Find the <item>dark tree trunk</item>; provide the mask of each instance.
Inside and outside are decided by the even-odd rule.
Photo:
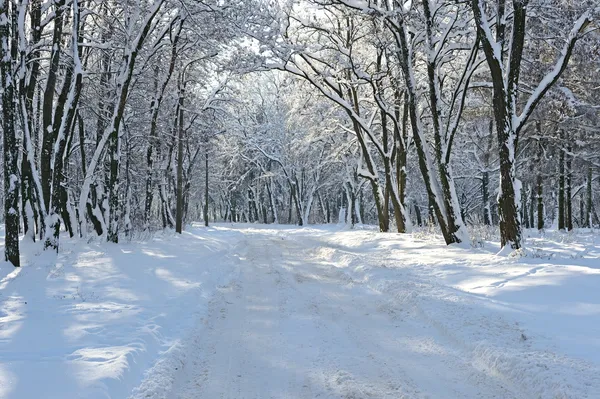
[[[288,224],[291,224],[292,222],[293,203],[292,192],[292,190],[290,190],[290,193],[288,207]]]
[[[273,217],[273,221],[274,223],[278,223],[278,221],[276,205],[273,192],[272,185],[268,180],[266,184],[267,193],[269,197],[269,203],[271,211]]]
[[[405,144],[408,140],[408,122],[409,114],[408,105],[405,95],[404,107],[403,105],[402,128],[402,133],[400,129],[396,128],[396,181],[398,193],[398,197],[401,205],[406,209],[405,199],[406,195],[406,185],[407,175],[406,171],[407,161],[407,149],[405,148]],[[403,220],[404,224],[404,233],[407,230],[406,225],[407,225],[406,220]],[[407,211],[406,219],[408,220],[408,213]],[[399,102],[400,95],[397,95]]]
[[[529,219],[527,201],[528,196],[526,195],[522,195],[522,202],[521,206],[522,212],[522,217],[523,223],[525,228],[529,228]]]
[[[93,211],[94,207],[97,207],[96,201],[97,197],[96,192],[96,186],[92,184],[90,191],[90,198],[86,204],[87,215],[88,215],[96,233],[100,237],[103,233],[102,222],[98,219]],[[82,175],[86,177],[86,166],[87,164],[85,148],[85,128],[83,119],[79,113],[77,116],[80,148]],[[83,228],[85,220],[85,215],[79,215],[80,230]],[[82,234],[81,230],[79,234]]]
[[[529,215],[530,219],[529,224],[530,228],[535,228],[535,218],[534,220],[535,212],[535,206],[536,208],[535,197],[536,199],[534,187],[530,187],[530,210]]]
[[[56,147],[53,154],[53,161],[51,166],[52,174],[52,193],[50,207],[48,211],[51,221],[52,236],[48,235],[45,245],[58,251],[61,220],[58,215],[61,215],[66,228],[72,238],[73,234],[70,216],[68,210],[68,193],[65,184],[65,163],[72,136],[74,132],[76,112],[81,91],[83,75],[79,59],[79,46],[81,42],[79,38],[80,18],[78,0],[73,1],[73,55],[74,63],[73,70],[68,70],[63,85],[54,117],[53,134]]]
[[[183,124],[184,112],[183,108],[184,104],[185,87],[185,83],[181,80],[179,95],[179,101],[177,109],[178,115],[178,138],[177,142],[178,146],[177,155],[177,164],[176,203],[176,220],[175,229],[177,233],[182,233],[183,225],[183,166],[184,148],[183,144],[184,138],[184,128]]]
[[[24,230],[25,236],[29,236],[34,242],[36,238],[36,224],[41,235],[45,233],[41,229],[45,222],[38,219],[40,216],[41,199],[36,194],[35,183],[33,177],[32,162],[29,158],[28,147],[34,148],[32,143],[28,143],[28,138],[25,133],[23,139],[24,152],[21,165],[22,183],[21,188],[22,210]],[[21,55],[21,68],[26,68],[25,59],[27,57],[27,62],[30,66],[29,78],[25,73],[21,78],[19,91],[21,97],[25,96],[24,118],[23,119],[24,128],[27,128],[30,135],[33,129],[30,116],[34,114],[33,109],[33,102],[38,80],[40,65],[40,51],[36,49],[27,54],[23,48]],[[37,48],[40,41],[42,33],[41,22],[41,0],[31,0],[30,20],[32,36],[29,45],[33,48]]]
[[[537,179],[537,230],[544,230],[544,214],[543,193],[543,181],[542,177],[541,172],[538,172]]]
[[[566,164],[566,177],[565,198],[566,204],[565,215],[566,219],[565,222],[567,230],[569,231],[573,230],[572,190],[572,165],[571,146],[569,140],[567,145]]]
[[[415,203],[414,207],[415,209],[415,213],[417,221],[418,226],[423,226],[422,217],[420,209],[420,207]]]
[[[247,196],[248,202],[247,200],[248,212],[248,216],[249,220],[247,220],[251,223],[254,222],[253,202],[252,191],[249,187],[248,189],[247,192]]]
[[[565,157],[563,145],[564,139],[564,133],[561,129],[560,135],[561,141],[559,145],[559,169],[558,173],[559,177],[558,198],[558,230],[565,230]]]
[[[205,193],[204,216],[204,222],[206,227],[210,226],[209,225],[208,215],[209,205],[209,160],[208,145],[206,142],[205,157]]]
[[[231,202],[230,217],[230,221],[234,223],[239,221],[238,220],[239,216],[237,208],[237,202],[235,196],[235,194],[232,194]],[[291,206],[290,208],[290,213],[291,211]]]
[[[483,211],[483,219],[485,225],[491,225],[491,215],[489,195],[489,172],[485,169],[482,176],[482,189]]]
[[[120,211],[119,191],[120,158],[120,149],[121,141],[119,135],[118,129],[113,129],[110,135],[108,146],[110,175],[108,184],[109,188],[109,214],[107,238],[108,242],[118,243],[119,235],[119,217]]]
[[[294,182],[290,182],[291,192],[292,197],[294,206],[296,211],[297,222],[298,226],[303,226],[304,222],[300,204],[301,198],[300,199],[299,186],[296,178]]]
[[[396,32],[396,40],[400,50],[401,65],[406,86],[410,120],[421,172],[427,192],[431,211],[435,214],[446,243],[448,244],[461,242],[460,221],[459,209],[455,209],[449,196],[451,192],[451,176],[443,159],[439,155],[437,161],[442,193],[434,187],[439,187],[435,181],[436,177],[429,160],[428,145],[422,135],[418,107],[417,88],[415,84],[414,73],[412,66],[411,52],[409,46],[406,27],[400,18],[395,28]],[[437,118],[435,109],[433,112],[435,120]],[[428,72],[432,66],[428,65]]]
[[[517,187],[515,176],[515,156],[518,147],[519,133],[545,94],[558,80],[566,68],[574,47],[581,33],[591,21],[591,16],[581,18],[574,27],[558,61],[549,75],[540,83],[539,88],[532,93],[520,115],[517,109],[519,90],[519,80],[525,44],[528,0],[513,0],[512,25],[512,36],[510,41],[509,62],[505,64],[502,59],[504,40],[504,19],[502,15],[498,28],[501,33],[497,39],[490,38],[488,17],[481,0],[471,0],[477,29],[491,74],[493,93],[494,114],[498,139],[500,167],[500,193],[498,199],[500,221],[501,247],[508,245],[515,250],[521,247],[521,230],[518,205],[515,200]],[[504,1],[501,1],[499,9],[504,15]]]
[[[593,176],[592,171],[593,171],[592,166],[588,167],[586,183],[586,191],[585,222],[584,227],[592,228],[592,209],[593,204],[592,181]]]
[[[15,121],[15,95],[14,78],[12,74],[12,63],[17,57],[17,46],[14,31],[12,38],[9,23],[16,25],[16,10],[9,10],[7,1],[0,1],[0,69],[2,88],[2,116],[4,159],[4,207],[5,229],[5,260],[16,267],[20,267],[19,234],[20,221],[19,206],[20,179],[18,167],[18,148]]]
[[[54,26],[50,58],[50,62],[43,99],[42,130],[43,137],[42,141],[41,164],[41,182],[43,194],[43,201],[45,209],[50,209],[51,193],[51,187],[53,175],[51,162],[54,148],[56,130],[53,126],[53,117],[55,110],[55,103],[54,99],[61,52],[64,8],[65,0],[57,0],[53,2],[55,15],[53,22]]]
[[[30,237],[35,243],[36,237],[35,227],[37,218],[37,211],[34,200],[33,177],[31,167],[25,150],[25,152],[22,157],[21,168],[22,181],[21,182],[21,201],[23,221],[23,231],[25,237]]]
[[[259,200],[260,204],[262,219],[264,224],[268,224],[268,214],[266,202],[265,197],[265,191],[264,186],[263,186],[260,192]]]

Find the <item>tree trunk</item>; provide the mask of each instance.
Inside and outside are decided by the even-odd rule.
[[[521,217],[525,228],[529,228],[529,219],[527,201],[528,195],[522,195],[522,200],[521,198],[522,203],[521,205],[522,213]]]
[[[541,172],[538,172],[537,179],[537,229],[541,231],[544,229],[544,214],[543,193],[543,181],[542,177]]]
[[[535,213],[535,209],[536,205],[535,200],[536,197],[534,187],[530,187],[530,210],[529,215],[530,219],[529,224],[530,228],[535,228],[535,218],[534,220]]]
[[[54,26],[50,58],[50,62],[43,99],[42,132],[43,136],[41,158],[41,180],[43,195],[43,200],[45,209],[50,210],[51,192],[51,184],[53,179],[53,175],[51,162],[53,153],[56,131],[53,127],[53,117],[55,109],[55,103],[54,99],[61,52],[64,8],[65,0],[57,0],[53,2],[55,15],[53,21]]]
[[[491,225],[491,215],[489,195],[489,172],[485,169],[482,176],[482,189],[483,211],[483,219],[485,225]]]
[[[23,223],[23,228],[24,236],[30,238],[34,243],[36,240],[36,230],[37,210],[35,207],[33,199],[35,198],[33,187],[33,181],[32,172],[26,152],[22,155],[21,168],[22,179],[21,184],[21,200]]]
[[[559,169],[558,173],[559,177],[558,198],[558,229],[562,231],[565,230],[565,157],[563,145],[564,137],[564,131],[561,130],[560,135],[561,140],[559,146]]]
[[[492,38],[488,17],[481,0],[471,0],[478,36],[481,42],[491,74],[493,93],[494,114],[498,139],[500,167],[500,193],[498,197],[500,223],[501,247],[508,245],[515,250],[521,247],[521,227],[519,217],[519,204],[515,201],[521,184],[515,178],[515,155],[518,147],[519,133],[545,94],[558,80],[566,68],[577,40],[591,21],[591,13],[585,13],[575,24],[556,64],[529,97],[520,116],[517,109],[519,90],[519,80],[525,44],[528,1],[513,0],[512,25],[512,36],[510,41],[509,62],[505,64],[502,59],[504,38]],[[503,35],[504,23],[501,26]]]
[[[117,244],[119,231],[119,181],[120,157],[120,128],[124,113],[128,95],[134,72],[137,57],[153,25],[153,21],[163,4],[165,0],[158,0],[152,4],[150,12],[146,16],[141,25],[141,30],[132,42],[132,46],[125,49],[121,70],[116,79],[116,94],[117,102],[113,108],[111,122],[99,141],[93,156],[82,186],[79,203],[80,215],[84,212],[96,167],[107,145],[110,162],[109,197],[109,218],[107,240]]]
[[[183,25],[183,21],[180,22],[172,40],[170,61],[166,76],[161,85],[159,85],[159,67],[155,67],[154,86],[155,95],[150,105],[151,111],[151,117],[149,139],[146,157],[147,168],[146,173],[146,193],[144,205],[144,228],[146,231],[149,227],[149,221],[154,191],[153,183],[154,163],[154,149],[160,145],[158,141],[158,120],[160,108],[163,100],[165,91],[167,87],[174,70],[177,56],[178,43]]]
[[[86,203],[86,207],[85,208],[95,230],[97,235],[100,236],[104,233],[103,225],[100,219],[96,216],[95,207],[97,211],[97,195],[96,186],[92,184],[90,191],[90,197]],[[82,175],[86,177],[86,164],[87,166],[85,147],[85,128],[83,119],[78,112],[77,118],[79,135]],[[83,236],[83,229],[85,225],[86,212],[82,214],[78,213],[80,230],[80,235]]]
[[[421,172],[427,192],[430,205],[433,209],[446,243],[448,244],[461,242],[468,239],[459,211],[455,206],[457,202],[449,165],[446,165],[442,157],[438,157],[438,171],[441,184],[438,184],[429,155],[428,144],[422,132],[420,116],[418,110],[417,90],[413,67],[412,51],[409,46],[408,34],[403,21],[398,19],[396,28],[396,40],[400,50],[401,65],[406,86],[410,120]],[[437,117],[434,110],[434,119]],[[438,191],[441,185],[442,192]]]
[[[277,206],[275,201],[273,189],[273,184],[267,180],[266,187],[269,198],[269,202],[273,219],[273,223],[277,224],[279,223],[277,210]]]
[[[42,36],[41,17],[41,0],[32,0],[30,15],[31,39],[29,46],[35,49],[28,54],[26,53],[27,43],[20,43],[21,58],[19,92],[21,99],[26,104],[21,104],[21,111],[23,128],[27,130],[23,135],[23,142],[24,152],[22,157],[21,170],[22,177],[21,192],[23,223],[25,236],[29,236],[34,242],[36,238],[36,225],[41,235],[46,233],[42,229],[44,222],[40,220],[41,198],[37,195],[33,173],[34,162],[29,159],[36,157],[28,153],[28,148],[33,149],[33,145],[29,142],[32,129],[31,117],[34,113],[33,109],[34,97],[40,70],[40,51],[37,49]],[[30,67],[29,74],[26,73],[28,64]],[[25,13],[26,9],[21,8],[20,12]],[[25,35],[23,31],[23,40]]]
[[[113,129],[110,135],[108,147],[110,168],[109,187],[109,198],[108,202],[109,208],[109,217],[108,224],[107,239],[109,242],[118,243],[119,235],[119,215],[120,211],[119,204],[119,183],[120,165],[121,161],[120,156],[120,150],[121,142],[118,129]]]
[[[80,42],[79,37],[80,23],[79,0],[73,0],[73,23],[72,46],[74,65],[72,70],[68,70],[58,102],[59,104],[54,114],[53,135],[55,146],[53,150],[51,163],[52,181],[51,203],[48,212],[51,222],[50,226],[53,236],[48,235],[44,247],[50,247],[58,251],[61,220],[58,215],[61,215],[66,228],[72,238],[73,234],[68,207],[68,194],[64,182],[65,178],[64,168],[71,136],[74,131],[76,111],[82,87],[83,72],[80,60],[79,49]]]
[[[423,226],[422,217],[420,209],[420,207],[415,203],[414,205],[417,222],[418,226]]]
[[[209,205],[209,162],[208,143],[206,143],[205,156],[205,193],[204,216],[204,222],[206,227],[210,226],[209,225],[208,215]]]
[[[403,231],[400,231],[400,226],[397,219],[398,229],[399,232],[407,232],[409,223],[410,221],[405,202],[406,192],[406,187],[407,175],[406,171],[407,159],[407,150],[404,146],[408,139],[408,125],[409,111],[405,95],[404,107],[403,105],[402,128],[402,133],[397,127],[395,128],[396,140],[396,180],[398,195],[398,200],[400,204],[404,209],[406,214],[405,221],[403,217]],[[398,99],[401,97],[398,94]]]
[[[304,226],[303,213],[301,209],[301,202],[300,204],[301,199],[299,197],[299,187],[296,179],[296,182],[290,182],[291,194],[291,196],[293,200],[293,204],[296,211],[297,222],[298,226]]]
[[[0,69],[2,88],[2,116],[4,159],[4,207],[5,229],[5,260],[16,267],[20,267],[19,234],[20,221],[19,208],[19,196],[20,182],[18,166],[18,158],[17,133],[15,127],[15,95],[14,78],[12,74],[12,61],[17,57],[17,47],[14,34],[11,38],[11,30],[8,23],[15,25],[16,14],[15,10],[9,10],[9,3],[5,0],[0,0]]]
[[[592,184],[593,170],[591,166],[589,166],[587,171],[586,192],[585,223],[584,227],[591,228],[592,226],[592,213],[593,201]]]
[[[572,164],[571,147],[569,139],[568,141],[567,147],[566,162],[566,183],[565,192],[566,208],[565,212],[566,220],[565,222],[567,230],[569,231],[573,230],[572,189]]]
[[[185,87],[185,83],[181,82],[179,93],[179,100],[177,109],[178,115],[178,137],[177,165],[176,204],[176,218],[175,231],[180,234],[182,233],[183,223],[183,166],[184,148],[183,144],[184,138],[184,128],[183,124],[184,112],[183,108],[184,104]]]

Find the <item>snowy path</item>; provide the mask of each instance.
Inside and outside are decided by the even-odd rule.
[[[520,398],[497,378],[473,366],[464,350],[417,312],[402,308],[392,309],[386,297],[353,280],[341,267],[318,256],[322,249],[331,249],[325,242],[290,236],[280,231],[256,230],[247,232],[238,276],[211,301],[204,331],[200,332],[175,383],[169,399],[198,398],[214,399],[321,398]]]
[[[488,241],[483,249],[449,247],[428,232],[400,235],[330,225],[305,227],[220,224],[209,228],[193,224],[181,235],[168,233],[114,246],[97,240],[67,240],[58,255],[41,249],[39,243],[25,248],[22,269],[0,263],[0,399],[46,398],[51,399],[372,399],[466,399],[470,398],[563,399],[600,399],[600,235],[594,232],[532,234],[527,241],[529,257],[495,256],[498,248]]]

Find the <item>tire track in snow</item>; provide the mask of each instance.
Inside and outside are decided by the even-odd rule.
[[[245,249],[239,277],[232,287],[228,287],[212,302],[208,317],[209,328],[203,337],[196,355],[196,363],[187,371],[187,375],[169,396],[173,399],[196,398],[248,399],[289,398],[298,398],[297,394],[305,389],[301,380],[286,370],[292,356],[287,353],[282,333],[282,321],[286,319],[286,300],[280,287],[281,280],[279,271],[275,269],[272,250],[277,247],[272,245],[272,237],[249,237],[244,244]],[[309,393],[303,398],[312,398],[313,394]]]
[[[383,390],[377,391],[374,397],[388,397],[392,398],[403,397],[490,397],[505,398],[518,397],[504,386],[472,366],[467,359],[467,353],[440,335],[428,321],[409,314],[403,314],[400,320],[393,321],[394,313],[403,313],[403,309],[395,309],[390,320],[380,319],[378,328],[383,331],[394,332],[385,337],[389,345],[400,348],[408,344],[395,338],[396,334],[410,344],[417,338],[422,340],[426,338],[433,348],[437,348],[442,353],[429,353],[421,355],[404,351],[403,355],[410,358],[399,359],[389,355],[389,347],[380,346],[378,339],[374,339],[373,332],[378,330],[366,328],[360,322],[361,318],[356,309],[364,309],[366,314],[372,321],[379,320],[376,316],[380,315],[390,308],[389,299],[385,299],[385,294],[373,300],[372,290],[361,282],[366,279],[356,280],[343,269],[330,264],[329,268],[317,265],[307,272],[312,278],[302,277],[300,281],[314,281],[314,275],[320,273],[330,280],[336,275],[338,286],[348,286],[347,291],[358,290],[349,298],[359,298],[360,303],[353,302],[350,306],[333,308],[329,305],[336,302],[341,303],[339,299],[340,293],[332,293],[315,302],[317,308],[329,309],[329,319],[346,332],[356,346],[387,366],[391,365],[395,366],[396,374],[390,374],[389,368],[376,364],[371,367],[380,370],[381,377],[390,381],[399,381],[398,385],[390,382],[389,386],[401,392],[387,393]],[[364,264],[378,264],[380,260],[371,255],[367,256],[335,248],[320,240],[304,237],[310,242],[307,247],[313,248],[313,252],[318,254],[320,246],[342,252],[344,257],[350,256]],[[413,367],[420,363],[431,366],[422,370],[422,376],[410,372],[411,358]],[[313,255],[313,262],[323,263],[323,259]],[[342,318],[339,313],[344,309],[349,309]],[[428,379],[437,380],[436,384],[427,383]],[[437,385],[442,385],[443,389],[433,389]],[[454,375],[454,380],[447,378],[447,375]],[[362,391],[362,397],[369,397]],[[349,323],[354,317],[355,323]],[[301,248],[295,248],[296,253]],[[306,265],[312,264],[309,260]],[[469,386],[470,381],[474,386]]]
[[[367,283],[358,281],[342,267],[347,265],[329,261],[312,253],[318,247],[331,248],[334,254],[341,249],[332,248],[325,242],[302,234],[259,231],[245,232],[239,278],[223,290],[211,302],[204,333],[198,336],[197,349],[187,357],[184,374],[169,397],[173,399],[263,399],[276,398],[313,399],[403,398],[410,399],[456,397],[467,398],[510,398],[516,396],[496,381],[470,364],[464,351],[445,337],[423,317],[401,303],[395,303],[385,294],[375,292]],[[384,259],[369,255],[354,255],[346,251],[343,255],[372,265]]]
[[[446,348],[454,348],[465,368],[474,370],[472,378],[477,385],[486,380],[496,380],[507,393],[499,397],[532,398],[573,398],[596,397],[580,387],[592,386],[598,375],[584,363],[555,354],[544,349],[536,349],[529,340],[523,339],[523,331],[519,325],[494,312],[484,311],[480,297],[463,292],[439,283],[434,278],[421,276],[406,267],[387,269],[385,265],[396,262],[402,257],[396,256],[393,261],[389,254],[381,254],[375,257],[373,253],[366,254],[329,242],[330,236],[325,235],[323,239],[305,238],[312,241],[311,247],[318,248],[320,243],[326,249],[336,249],[327,253],[331,258],[352,257],[352,261],[345,260],[350,279],[357,284],[363,283],[371,290],[390,298],[388,308],[410,307],[421,322],[429,326]],[[575,367],[578,381],[572,381],[568,371]],[[536,274],[542,268],[533,268],[526,275]],[[365,265],[372,265],[365,268],[357,266],[361,262]]]

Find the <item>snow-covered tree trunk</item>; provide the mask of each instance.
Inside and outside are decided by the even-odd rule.
[[[592,228],[593,225],[592,221],[593,199],[593,191],[592,187],[593,179],[593,170],[592,166],[589,166],[587,171],[586,182],[585,219],[585,227]]]
[[[171,31],[171,51],[169,65],[165,76],[159,85],[159,78],[160,68],[156,65],[154,78],[155,84],[154,89],[155,93],[150,106],[151,113],[149,139],[146,156],[147,169],[146,172],[146,192],[144,206],[144,229],[148,230],[154,191],[153,183],[154,165],[154,149],[160,145],[158,138],[158,119],[165,92],[174,70],[177,57],[178,43],[180,39],[180,34],[183,27],[183,20],[179,20],[179,22],[175,28],[173,23],[170,27]]]
[[[279,222],[277,207],[277,205],[273,189],[274,185],[272,181],[268,181],[266,185],[267,191],[269,198],[269,204],[270,206],[274,224],[278,224]]]
[[[558,149],[559,153],[558,178],[559,182],[558,189],[558,230],[565,230],[566,221],[565,212],[566,208],[565,197],[565,151],[563,147],[564,135],[564,130],[561,130],[560,133],[561,142]]]
[[[16,267],[20,267],[19,234],[20,221],[19,206],[20,174],[18,168],[18,162],[19,156],[16,125],[15,92],[15,81],[13,75],[13,61],[17,56],[17,45],[13,30],[16,24],[16,11],[10,8],[10,2],[6,0],[0,0],[0,69],[2,88],[2,117],[4,160],[4,207],[5,229],[5,260]]]
[[[452,178],[450,173],[449,166],[444,164],[445,159],[438,159],[439,172],[443,183],[441,188],[430,158],[428,144],[423,133],[418,108],[417,89],[413,66],[413,56],[409,45],[406,28],[401,18],[390,21],[399,49],[402,69],[406,87],[408,107],[414,142],[419,160],[419,165],[428,194],[429,201],[432,205],[443,235],[447,244],[464,241],[468,239],[459,211],[458,201],[454,190]]]
[[[520,131],[531,115],[547,91],[554,85],[566,68],[576,42],[591,21],[589,13],[582,15],[575,23],[570,33],[557,61],[552,69],[542,80],[529,97],[521,113],[516,110],[519,90],[519,80],[526,33],[527,11],[527,1],[513,0],[512,25],[512,34],[507,65],[503,64],[504,24],[499,24],[496,37],[493,36],[483,0],[472,0],[471,3],[478,32],[492,78],[494,114],[498,139],[500,168],[500,186],[498,198],[501,240],[502,247],[509,246],[513,249],[522,247],[522,239],[519,206],[520,202],[518,182],[515,177],[515,157]],[[504,21],[504,2],[499,2],[502,6],[499,10],[500,20]]]
[[[53,181],[52,161],[54,150],[56,129],[54,129],[55,119],[54,115],[56,106],[62,107],[64,105],[55,102],[55,95],[58,78],[63,39],[63,28],[65,7],[65,0],[55,0],[51,2],[54,7],[53,31],[50,58],[50,62],[44,91],[43,102],[42,127],[42,148],[40,161],[41,165],[41,180],[43,195],[43,202],[46,209],[50,209],[51,194],[52,179]]]
[[[184,144],[184,108],[185,86],[185,68],[179,80],[179,86],[178,103],[176,111],[178,121],[177,134],[177,162],[176,173],[177,177],[176,182],[176,208],[175,231],[181,235],[183,228],[183,172]]]
[[[568,141],[566,151],[566,176],[565,199],[566,203],[565,216],[566,220],[565,221],[566,228],[569,232],[573,230],[573,220],[572,197],[572,149],[569,138],[567,138]]]
[[[82,187],[79,204],[79,214],[83,216],[94,174],[100,159],[106,147],[109,156],[110,168],[108,205],[109,210],[107,240],[114,243],[118,243],[120,206],[119,197],[119,174],[121,161],[120,146],[120,129],[135,68],[137,57],[154,25],[154,20],[165,0],[156,0],[150,7],[147,15],[141,25],[141,29],[131,44],[126,48],[122,64],[116,78],[116,102],[113,108],[110,122],[99,141],[91,161]]]
[[[27,11],[28,1],[22,1],[19,7],[19,21],[18,25],[20,61],[19,72],[19,105],[21,121],[23,128],[23,143],[24,151],[21,164],[21,199],[24,234],[35,242],[36,236],[36,226],[41,237],[45,236],[45,215],[41,212],[42,206],[41,188],[34,154],[28,154],[28,148],[34,149],[31,142],[32,120],[34,100],[40,69],[40,56],[39,45],[42,33],[41,18],[41,0],[32,0],[30,5],[31,9],[30,15],[31,41],[27,44],[25,20]],[[34,48],[31,52],[27,52],[27,46]],[[37,184],[34,178],[34,172],[37,176]],[[27,69],[29,64],[29,74]]]
[[[68,143],[73,132],[76,113],[82,87],[83,73],[79,52],[80,41],[79,37],[80,21],[79,0],[73,0],[72,5],[73,9],[72,36],[73,71],[68,71],[59,100],[60,105],[55,112],[54,118],[61,118],[54,122],[54,147],[52,152],[51,165],[52,176],[50,208],[48,210],[50,230],[47,235],[45,244],[46,248],[50,247],[58,251],[59,245],[59,237],[61,222],[60,215],[63,214],[62,220],[72,237],[72,228],[67,210],[67,203],[68,197],[67,190],[64,184],[64,167],[68,149]]]
[[[208,216],[209,210],[209,156],[208,141],[205,144],[205,199],[203,213],[204,223],[207,228],[209,225],[209,214]]]

